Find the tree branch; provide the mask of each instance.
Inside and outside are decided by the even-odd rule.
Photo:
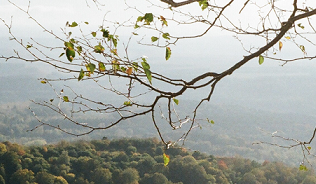
[[[201,0],[188,0],[181,2],[175,2],[172,0],[160,0],[163,2],[168,4],[172,7],[178,7],[190,4],[194,2],[197,2]]]

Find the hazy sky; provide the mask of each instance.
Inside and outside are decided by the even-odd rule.
[[[263,65],[259,66],[257,60],[253,60],[232,75],[221,81],[216,90],[213,98],[215,102],[231,102],[240,105],[276,110],[282,111],[288,109],[311,113],[316,109],[316,90],[314,84],[316,77],[315,73],[316,65],[311,61],[304,61],[288,64],[283,67],[279,66],[283,63],[266,61]],[[157,50],[153,52],[136,48],[131,48],[131,53],[139,56],[144,55],[148,55],[153,68],[168,75],[178,75],[185,78],[192,78],[202,72],[211,71],[223,71],[241,59],[245,53],[242,49],[238,41],[224,34],[217,34],[220,32],[212,32],[205,38],[193,39],[181,42],[172,47],[172,57],[168,62],[164,61],[164,50]],[[131,9],[127,9],[123,0],[110,1],[103,1],[106,6],[100,6],[101,11],[89,0],[87,1],[90,7],[86,7],[86,0],[78,0],[74,1],[68,0],[45,1],[41,0],[31,0],[30,13],[39,22],[50,30],[59,33],[59,28],[64,26],[67,21],[74,21],[81,22],[86,21],[90,23],[87,29],[93,31],[101,24],[105,13],[107,19],[120,22],[128,19],[134,14],[133,21],[140,13]],[[12,31],[18,36],[22,38],[33,37],[42,38],[46,37],[42,30],[25,14],[10,4],[5,0],[0,0],[0,17],[9,23],[12,15]],[[0,26],[0,50],[0,54],[12,52],[13,43],[8,40],[9,35],[7,30],[1,21]],[[41,70],[41,66],[34,64],[24,64],[25,71],[31,71],[33,66],[42,73],[52,74],[55,70]],[[10,65],[3,66],[7,64],[0,60],[0,70],[3,76],[7,75],[6,72],[10,73]],[[18,5],[26,10],[29,2],[22,0],[12,0]],[[285,54],[294,52],[285,41],[283,51],[277,54]],[[140,3],[137,1],[137,8],[142,9],[145,13],[148,7],[148,3]],[[243,0],[233,5],[232,9],[242,7]],[[193,4],[190,8],[194,7],[191,11],[199,10],[198,4]],[[135,1],[127,1],[131,6],[135,6]],[[197,30],[198,26],[195,29],[187,30],[188,34]],[[254,40],[248,40],[248,42],[256,44]],[[244,15],[251,23],[252,19]],[[2,85],[9,85],[2,81]],[[165,9],[163,13],[169,12]]]

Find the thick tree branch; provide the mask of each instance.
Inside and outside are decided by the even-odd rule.
[[[194,2],[197,2],[201,0],[188,0],[180,2],[175,2],[172,0],[160,0],[163,2],[168,4],[172,7],[178,7],[190,4]]]

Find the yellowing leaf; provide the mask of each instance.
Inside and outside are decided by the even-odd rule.
[[[69,102],[69,100],[68,96],[63,96],[63,100],[66,102]]]
[[[170,160],[170,159],[169,155],[168,155],[164,153],[163,154],[164,165],[167,166],[169,164]]]
[[[311,146],[308,146],[307,149],[310,150],[311,150]]]
[[[74,49],[74,47],[73,43],[69,42],[64,42],[64,45],[67,47],[65,48]]]
[[[171,51],[170,47],[166,47],[166,52],[165,59],[168,60],[169,59],[171,55]]]
[[[103,53],[105,49],[101,44],[100,42],[98,46],[97,44],[94,48],[94,52],[99,53]]]
[[[290,39],[292,38],[288,36],[284,37],[289,40]]]
[[[306,166],[304,165],[300,165],[299,170],[303,171],[307,171],[308,170]]]
[[[117,56],[118,54],[117,53],[117,49],[112,49],[111,52],[112,53]]]
[[[283,46],[283,44],[280,40],[279,43],[279,50],[280,52]]]
[[[120,65],[118,64],[120,64],[117,60],[113,60],[112,63],[112,68],[114,71],[115,72],[118,70],[120,70]]]
[[[43,80],[41,82],[42,84],[46,84],[47,82]]]
[[[104,64],[105,63],[99,62],[98,67],[100,72],[102,72],[106,70],[106,68]]]
[[[160,20],[162,21],[162,27],[164,25],[168,26],[168,24],[166,20],[163,16],[160,16]]]
[[[173,99],[174,102],[177,106],[179,104],[179,100],[174,98]]]
[[[133,70],[132,66],[131,68],[130,66],[126,71],[127,74],[130,75],[132,74]]]
[[[300,45],[300,49],[303,50],[301,51],[305,53],[305,46],[304,45]]]
[[[92,74],[93,74],[96,67],[95,64],[91,63],[87,64],[86,63],[86,67],[88,71]]]
[[[129,101],[125,101],[124,104],[126,106],[132,106],[132,103]]]
[[[260,65],[263,64],[264,60],[264,58],[261,54],[259,57],[259,63]]]

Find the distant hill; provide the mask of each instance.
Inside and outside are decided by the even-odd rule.
[[[295,166],[299,165],[302,160],[303,156],[299,147],[295,148],[289,150],[267,145],[252,145],[253,142],[264,141],[286,145],[290,143],[271,138],[271,133],[277,131],[279,135],[304,141],[308,141],[314,128],[312,121],[314,117],[310,117],[303,115],[284,113],[274,113],[235,106],[219,105],[205,106],[202,107],[200,113],[205,116],[214,120],[215,124],[204,123],[200,124],[202,129],[197,128],[193,130],[185,142],[184,147],[193,151],[198,150],[205,153],[217,156],[234,156],[239,155],[245,158],[253,159],[263,163],[264,160],[275,161],[281,161]],[[15,142],[26,145],[43,145],[49,143],[55,143],[61,140],[77,140],[78,138],[61,132],[48,127],[41,127],[31,132],[26,132],[39,124],[32,114],[26,107],[30,106],[43,121],[62,126],[70,131],[78,132],[83,131],[65,121],[59,116],[54,115],[52,112],[31,104],[20,104],[19,106],[11,104],[2,107],[0,111],[0,141],[8,141]],[[144,117],[127,121],[115,126],[109,130],[100,130],[79,138],[88,140],[95,139],[99,139],[103,137],[114,138],[139,138],[158,137],[157,133],[149,117]],[[184,125],[183,130],[172,131],[168,124],[163,121],[158,123],[165,139],[174,141],[181,137],[186,128]],[[79,121],[101,126],[107,122],[111,122],[111,116],[103,115],[96,115],[94,116],[78,116]],[[311,146],[313,151],[316,147],[314,143]],[[177,144],[182,145],[182,141]],[[313,157],[309,159],[313,162]]]

